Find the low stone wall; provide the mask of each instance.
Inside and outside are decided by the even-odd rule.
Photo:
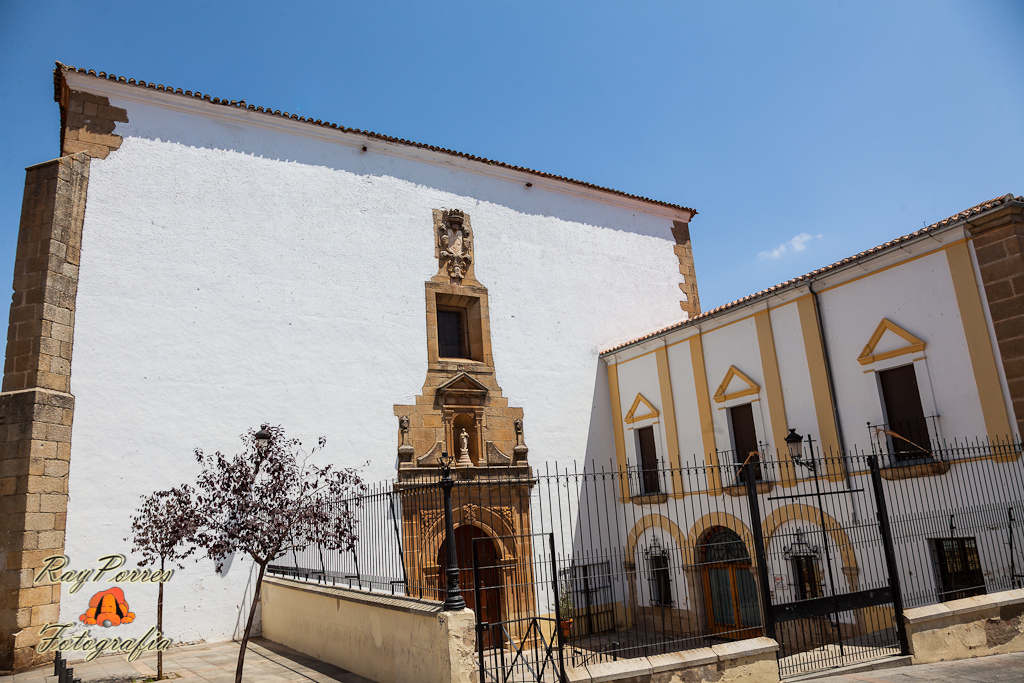
[[[911,652],[914,664],[976,657],[992,654],[1024,651],[1024,590],[1011,590],[905,610],[904,615]]]
[[[692,650],[647,657],[620,660],[570,669],[566,672],[569,682],[611,683],[671,683],[679,681],[714,681],[718,683],[729,683],[733,681],[779,681],[779,673],[776,654],[778,646],[775,640],[761,637]]]
[[[478,677],[475,659],[475,619],[472,611],[444,612],[438,603],[323,586],[277,577],[264,579],[261,601],[263,637],[380,683],[415,681],[426,683],[476,683]]]

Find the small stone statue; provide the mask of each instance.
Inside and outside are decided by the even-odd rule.
[[[405,445],[409,429],[410,422],[408,416],[403,415],[399,417],[399,423],[402,441],[401,445]]]
[[[456,464],[460,467],[473,467],[473,461],[469,459],[469,434],[467,433],[464,427],[459,437],[459,462]]]
[[[513,421],[514,430],[516,435],[516,445],[513,449],[513,465],[518,464],[525,464],[529,450],[524,441],[524,436],[523,423],[522,419],[518,418]]]
[[[407,439],[410,425],[410,421],[408,416],[399,416],[399,424],[401,437],[401,442],[398,448],[399,467],[411,467],[415,448],[407,443]]]

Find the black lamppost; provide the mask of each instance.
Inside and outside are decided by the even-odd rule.
[[[451,466],[456,459],[444,451],[440,457],[441,471],[440,485],[444,495],[444,511],[446,534],[446,570],[447,586],[443,609],[448,611],[465,609],[466,605],[459,586],[459,570],[455,543],[451,497],[454,481],[451,476]]]
[[[805,460],[802,451],[803,437],[796,433],[795,429],[789,428],[789,434],[785,439],[791,459],[795,464],[805,467],[810,471],[814,480],[816,501],[818,506],[820,529],[829,585],[834,607],[836,594],[835,580],[833,574],[831,556],[828,540],[828,532],[826,524],[820,478],[816,471],[817,465],[814,453],[813,441],[809,433],[807,437],[808,451],[809,458]],[[836,633],[841,656],[843,653],[843,643],[839,633],[838,621],[830,620],[833,629]],[[837,615],[838,609],[832,614]]]
[[[271,440],[271,435],[268,429],[268,424],[262,424],[260,429],[254,436],[258,449],[262,452],[267,448]]]

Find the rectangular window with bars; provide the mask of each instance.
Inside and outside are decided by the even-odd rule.
[[[650,585],[651,591],[650,604],[654,606],[671,606],[675,603],[672,598],[671,581],[669,562],[669,556],[667,552],[662,551],[657,553],[653,553],[648,556],[648,565],[650,573]]]
[[[975,538],[947,538],[929,539],[933,557],[938,588],[938,596],[941,601],[947,601],[985,594],[986,590],[985,581]]]
[[[797,555],[792,558],[793,567],[796,580],[798,599],[805,600],[819,597],[823,595],[816,557],[812,555]]]
[[[465,319],[465,312],[461,310],[437,310],[438,356],[445,358],[467,358]]]

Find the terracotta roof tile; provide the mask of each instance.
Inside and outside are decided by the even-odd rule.
[[[601,356],[623,348],[712,317],[725,311],[769,295],[802,282],[810,281],[824,274],[864,258],[897,246],[931,232],[997,207],[1011,201],[1024,202],[1024,197],[1007,194],[981,203],[921,229],[808,273],[715,308],[688,319],[603,351]]]
[[[244,99],[239,101],[223,99],[200,93],[155,83],[132,79],[63,64],[58,61],[54,70],[55,98],[59,103],[64,74],[69,71],[138,87],[146,88],[206,101],[215,104],[233,107],[299,121],[314,125],[338,130],[345,133],[364,135],[374,139],[442,153],[486,164],[572,184],[651,204],[689,212],[693,215],[697,215],[697,211],[692,208],[648,198],[570,178],[493,160],[444,148],[358,129],[349,128],[318,119],[314,119],[264,107],[248,104]]]

